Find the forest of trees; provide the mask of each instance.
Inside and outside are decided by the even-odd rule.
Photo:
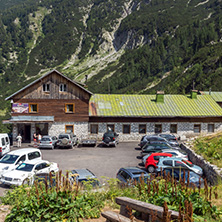
[[[104,42],[103,31],[111,32],[117,24],[120,17],[125,14],[125,18],[121,22],[114,35],[113,44],[116,50],[125,49],[124,53],[117,61],[110,63],[94,76],[88,79],[87,85],[89,90],[95,93],[153,93],[161,89],[168,93],[188,93],[194,85],[197,90],[206,90],[210,88],[215,91],[222,91],[222,87],[220,83],[222,79],[222,1],[214,0],[200,4],[200,0],[187,1],[181,0],[176,1],[162,0],[133,0],[127,9],[128,0],[114,0],[110,1],[100,0],[14,0],[8,1],[0,0],[0,98],[1,110],[9,109],[10,104],[5,102],[6,97],[35,79],[41,71],[55,68],[71,78],[75,79],[75,74],[72,74],[72,69],[63,70],[64,66],[79,46],[81,37],[83,38],[77,66],[81,67],[81,63],[88,56],[102,56],[98,54],[99,48]],[[36,22],[38,26],[34,30],[29,27],[34,25],[34,18],[38,18]],[[42,17],[36,17],[42,13]],[[85,24],[82,22],[86,17]],[[37,39],[34,38],[37,32]]]

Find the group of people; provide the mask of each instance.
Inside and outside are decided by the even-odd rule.
[[[33,136],[33,141],[36,142],[40,142],[42,138],[41,134],[40,133],[36,135],[36,133],[34,133]]]
[[[42,137],[40,133],[36,135],[36,133],[34,133],[33,136],[33,141],[37,143],[41,141]],[[17,143],[17,147],[21,147],[22,139],[22,138],[21,134],[18,134],[17,138],[16,136]]]

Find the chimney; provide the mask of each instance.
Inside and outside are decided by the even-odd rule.
[[[198,90],[192,90],[191,93],[191,99],[197,99],[197,96]]]
[[[164,103],[164,91],[157,91],[156,94],[156,102],[159,103]]]

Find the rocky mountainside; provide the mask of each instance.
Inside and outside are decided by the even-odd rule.
[[[222,0],[179,0],[175,1],[165,0],[39,0],[13,1],[19,4],[1,11],[0,21],[0,99],[3,103],[3,98],[37,78],[41,75],[54,68],[71,78],[86,84],[90,91],[100,93],[152,93],[159,89],[165,90],[166,93],[187,93],[193,86],[197,89],[208,90],[210,86],[212,90],[221,90],[222,70],[221,66],[222,58],[222,12]],[[5,3],[10,1],[0,0]]]

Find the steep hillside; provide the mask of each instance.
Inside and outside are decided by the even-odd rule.
[[[22,6],[18,5],[3,11],[0,16],[0,90],[2,109],[5,108],[3,102],[4,97],[10,94],[54,67],[71,78],[83,82],[87,79],[87,86],[92,92],[131,93],[152,93],[161,88],[168,93],[186,93],[195,85],[196,89],[206,90],[210,87],[214,90],[222,90],[222,86],[218,83],[222,76],[221,62],[222,58],[222,12],[222,2],[218,0],[179,0],[175,1],[165,0],[67,0],[29,0],[23,2]]]

